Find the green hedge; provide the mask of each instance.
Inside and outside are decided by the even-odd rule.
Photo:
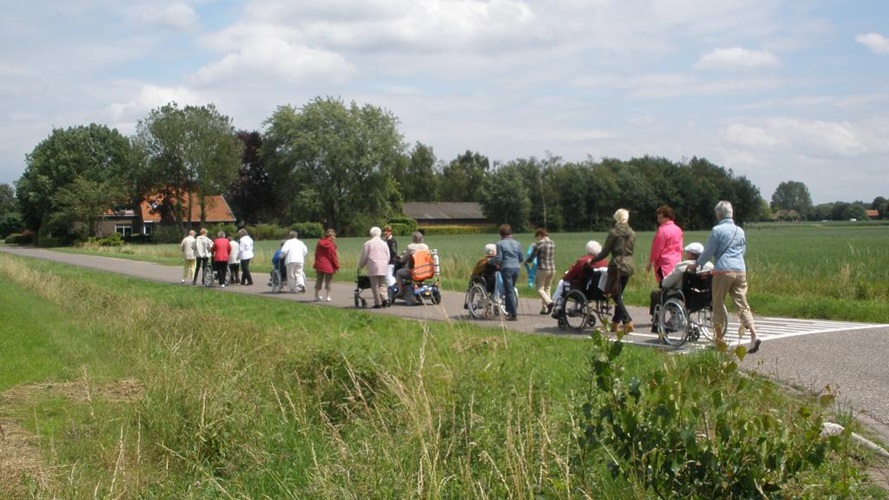
[[[431,225],[419,228],[420,232],[427,236],[432,235],[450,235],[473,234],[497,234],[499,230],[499,227],[494,225],[474,226],[438,225],[440,226]]]
[[[34,244],[34,233],[28,230],[26,230],[20,233],[13,233],[9,235],[5,239],[6,244],[26,245]]]

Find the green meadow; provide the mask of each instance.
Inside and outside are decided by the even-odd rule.
[[[788,223],[752,225],[747,228],[749,300],[755,313],[776,316],[889,323],[889,309],[885,306],[889,298],[889,224]],[[457,236],[429,236],[426,243],[439,250],[442,266],[442,284],[447,289],[464,291],[473,264],[483,253],[483,246],[500,238],[496,235],[461,235]],[[653,236],[653,232],[638,232],[636,248],[637,273],[630,281],[627,293],[629,304],[647,305],[649,290],[655,287],[653,275],[643,273]],[[103,248],[77,249],[72,251],[109,253],[130,258],[149,260],[174,265],[181,263],[178,245],[126,245],[120,248]],[[557,264],[559,269],[567,270],[576,258],[584,253],[586,242],[592,238],[604,243],[607,233],[557,233],[550,236],[556,243]],[[355,268],[364,238],[337,238],[342,267],[335,279],[342,281],[355,281]],[[252,267],[261,273],[269,272],[271,257],[280,242],[260,240]],[[709,232],[686,232],[684,240],[705,242]],[[535,240],[531,234],[517,234],[516,239],[526,247]],[[312,278],[311,265],[315,240],[305,240],[310,250],[307,274]],[[523,296],[534,296],[527,286],[527,277],[523,272],[520,289]],[[410,241],[407,236],[398,239],[401,250]]]
[[[861,432],[850,413],[825,393],[811,397],[790,396],[769,381],[738,373],[735,353],[710,351],[682,357],[593,338],[528,335],[458,323],[419,322],[387,316],[163,284],[0,254],[0,423],[4,435],[0,451],[0,498],[717,498],[732,497],[813,498],[886,497],[885,492],[869,483],[865,471],[875,458],[850,444],[847,434],[819,439],[821,422],[832,419]],[[445,277],[457,288],[465,260],[479,253],[485,238],[431,239],[430,243],[447,253]],[[341,239],[342,254],[356,253],[361,240]],[[567,235],[557,235],[562,247],[571,247]],[[582,249],[580,234],[572,241]]]

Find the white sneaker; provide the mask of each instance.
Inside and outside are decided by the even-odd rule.
[[[221,288],[223,288],[227,285],[223,284],[222,283]]]
[[[316,296],[314,300],[315,302],[319,302],[323,300],[321,299],[323,298]]]
[[[328,296],[325,300],[328,302],[331,302],[332,301],[331,297]]]

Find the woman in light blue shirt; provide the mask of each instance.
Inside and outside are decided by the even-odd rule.
[[[718,222],[713,228],[702,253],[694,264],[689,266],[690,273],[712,259],[714,263],[712,286],[712,321],[717,343],[722,343],[725,327],[727,323],[726,312],[723,306],[726,294],[730,295],[737,310],[741,324],[739,331],[739,337],[748,329],[751,335],[751,344],[746,353],[751,354],[758,352],[761,342],[756,333],[754,319],[746,297],[747,289],[745,257],[746,249],[746,238],[744,230],[734,224],[733,217],[733,207],[729,201],[719,201],[715,208],[715,212]]]

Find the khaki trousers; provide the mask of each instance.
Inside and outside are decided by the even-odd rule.
[[[741,325],[748,330],[755,331],[754,319],[747,301],[747,289],[746,272],[728,272],[726,273],[714,273],[712,283],[712,307],[713,313],[712,317],[714,332],[717,339],[722,340],[727,322],[725,305],[725,295],[730,295],[737,311]]]
[[[542,304],[544,308],[553,301],[550,294],[555,273],[555,270],[544,270],[538,268],[535,277],[535,282],[536,290],[542,301]]]

